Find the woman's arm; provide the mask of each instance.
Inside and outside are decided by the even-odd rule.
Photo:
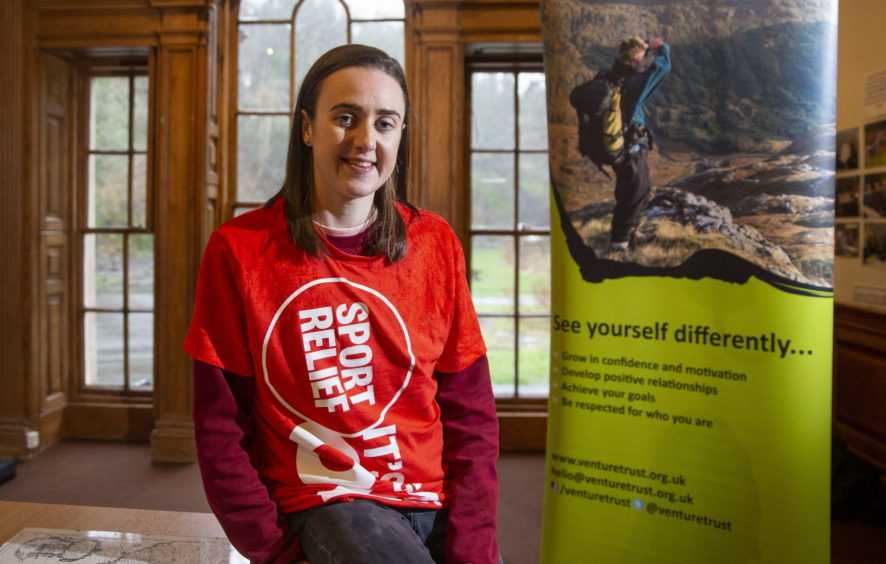
[[[194,360],[194,421],[198,460],[208,502],[233,546],[253,563],[292,562],[303,558],[298,542],[286,534],[286,527],[251,461],[250,455],[253,432],[251,416],[254,386],[253,379],[236,375],[205,363]]]
[[[484,354],[470,366],[456,373],[435,373],[438,381],[437,401],[440,408],[444,434],[443,458],[451,479],[452,496],[447,526],[446,545],[446,562],[469,562],[475,564],[497,564],[499,560],[496,533],[498,494],[498,482],[495,464],[499,453],[499,430],[487,359]]]

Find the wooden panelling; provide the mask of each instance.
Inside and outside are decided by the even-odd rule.
[[[423,58],[428,68],[435,71],[423,75],[422,121],[423,191],[421,195],[420,205],[445,217],[456,217],[463,185],[462,155],[456,152],[461,144],[456,142],[456,137],[463,130],[459,125],[463,119],[459,93],[463,93],[463,57],[460,45],[456,45],[430,46],[423,50]]]
[[[63,234],[44,234],[41,252],[44,260],[43,279],[44,289],[42,307],[45,320],[41,342],[41,396],[43,400],[43,409],[56,409],[63,406],[63,398],[67,391],[69,327],[69,294],[67,284],[67,237]],[[64,276],[52,276],[52,267],[46,266],[53,263],[59,263],[58,271],[65,272]]]
[[[49,10],[47,6],[41,4],[40,44],[45,48],[59,51],[71,49],[85,49],[113,45],[124,54],[126,46],[139,46],[156,43],[156,35],[163,27],[161,13],[155,10],[133,9],[122,8],[118,9],[96,8],[91,10],[82,7],[70,8],[75,2],[67,2],[69,9]]]
[[[547,421],[547,413],[535,411],[499,411],[500,439],[501,450],[505,452],[513,451],[530,452],[544,452],[546,443]]]
[[[835,381],[835,393],[838,399],[836,406],[835,415],[839,421],[869,433],[876,438],[886,442],[886,365],[883,352],[857,346],[851,342],[840,342],[838,364],[839,374]]]
[[[67,403],[67,386],[70,361],[71,284],[69,264],[67,258],[70,254],[70,210],[72,148],[70,123],[72,72],[67,61],[45,52],[40,57],[42,93],[40,117],[38,203],[40,228],[39,237],[38,285],[40,289],[38,312],[39,338],[36,344],[38,350],[36,411],[38,418],[36,425],[41,443],[50,444],[60,437],[61,413]]]
[[[155,126],[157,133],[157,176],[162,186],[156,200],[156,296],[158,325],[155,331],[156,349],[168,352],[156,359],[155,371],[157,378],[154,398],[155,428],[151,438],[152,458],[161,461],[193,461],[196,457],[193,435],[190,361],[181,349],[190,320],[197,272],[202,250],[200,242],[203,231],[201,224],[205,187],[206,105],[206,49],[197,36],[186,42],[181,35],[176,34],[164,39],[157,56],[158,75]]]
[[[834,432],[843,439],[851,449],[869,459],[886,471],[886,377],[886,315],[844,306],[835,306],[834,392]]]
[[[29,273],[26,263],[28,247],[26,243],[26,193],[24,189],[25,165],[25,102],[26,58],[25,19],[24,0],[4,0],[0,5],[0,121],[0,233],[0,254],[3,258],[3,267],[0,272],[0,380],[0,457],[22,456],[27,453],[25,438],[30,426],[27,393],[28,356],[26,348],[27,336],[31,330],[31,317],[28,310],[27,293]]]
[[[539,6],[538,1],[524,0],[514,0],[506,2],[475,1],[465,3],[460,20],[462,29],[461,35],[464,42],[483,42],[494,41],[521,42],[541,42],[541,26]]]
[[[148,442],[154,427],[153,407],[150,402],[136,403],[119,403],[112,401],[98,401],[94,402],[82,401],[68,406],[64,413],[64,436],[82,439],[118,440]]]

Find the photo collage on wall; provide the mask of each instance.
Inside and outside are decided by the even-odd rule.
[[[835,256],[860,261],[864,266],[886,268],[886,118],[878,121],[867,123],[862,127],[848,129],[837,132],[835,214],[836,218],[835,235]]]

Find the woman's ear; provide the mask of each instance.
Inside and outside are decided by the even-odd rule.
[[[309,147],[312,146],[312,125],[310,117],[306,111],[307,110],[302,109],[300,110],[301,116],[300,122],[302,138],[305,145]]]

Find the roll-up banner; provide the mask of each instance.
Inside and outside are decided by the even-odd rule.
[[[836,0],[637,0],[633,1],[541,0],[547,86],[552,197],[552,352],[542,557],[544,563],[604,562],[829,562],[829,535],[836,72]]]

